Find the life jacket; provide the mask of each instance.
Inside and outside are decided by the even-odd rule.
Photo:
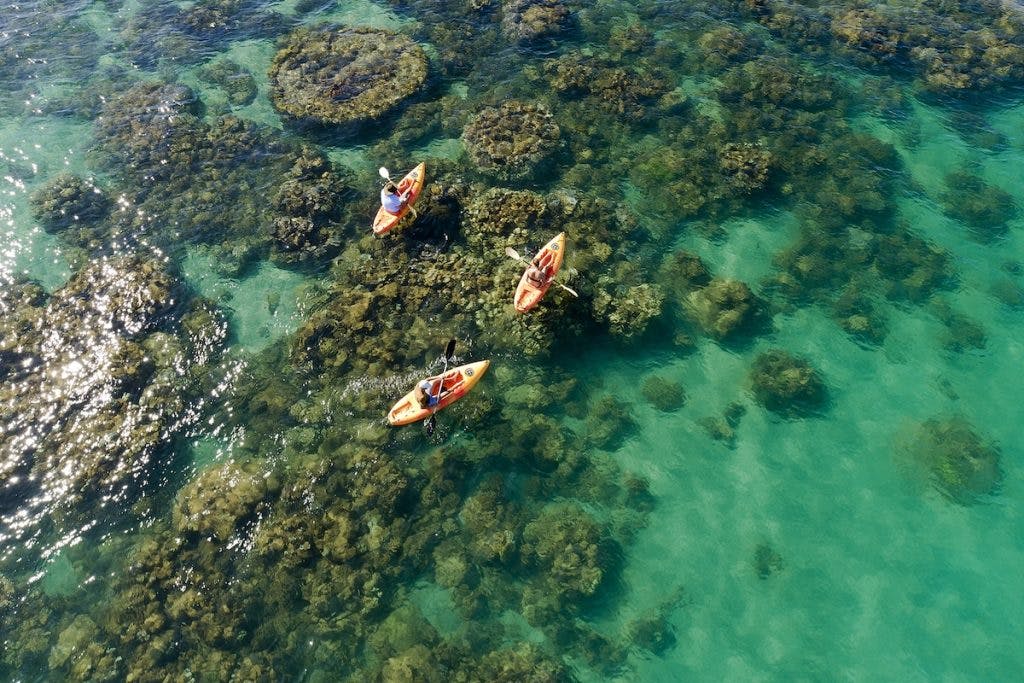
[[[403,203],[399,195],[388,192],[388,188],[386,187],[381,190],[380,198],[383,209],[393,215],[397,215],[402,209]]]

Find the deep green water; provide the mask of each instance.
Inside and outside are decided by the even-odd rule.
[[[550,37],[518,44],[499,28],[515,3],[407,3],[144,2],[23,2],[0,13],[0,382],[0,641],[0,678],[11,680],[183,680],[791,680],[1016,680],[1024,670],[1022,377],[1024,372],[1024,89],[1016,72],[985,82],[985,60],[969,64],[972,88],[936,91],[913,58],[872,61],[826,32],[780,30],[781,15],[841,17],[851,5],[722,3],[566,3],[567,25]],[[268,70],[281,35],[320,22],[404,32],[426,49],[430,78],[410,101],[362,128],[298,125],[271,104]],[[129,132],[103,133],[121,95],[137,82],[158,81],[189,86],[202,106],[190,124],[204,135],[230,114],[263,136],[246,148],[237,136],[168,179],[138,171]],[[299,142],[325,157],[342,180],[339,206],[324,228],[335,240],[310,262],[288,262],[271,240],[271,204]],[[473,113],[511,98],[544,104],[560,128],[559,150],[523,178],[500,178],[477,169],[459,135]],[[460,363],[491,357],[493,367],[470,396],[438,416],[438,433],[386,427],[385,412],[417,379],[438,367],[447,337],[458,337]],[[745,282],[760,302],[761,321],[719,338],[686,305],[697,292],[662,262],[680,251],[699,256],[712,277]],[[553,290],[526,324],[508,306],[520,269],[501,255],[502,239],[529,254],[557,229],[567,229],[566,281],[581,292],[580,302]],[[405,169],[423,158],[430,182],[457,197],[454,219],[439,195],[424,195],[421,221],[381,240],[369,236],[381,164]],[[88,241],[74,228],[49,232],[33,195],[64,172],[93,180],[113,206]],[[555,225],[539,220],[511,238],[502,200],[488,205],[482,224],[468,210],[491,186],[604,203]],[[776,348],[807,361],[823,383],[823,400],[771,408],[751,384],[757,358]],[[924,25],[946,15],[967,33],[996,25],[1009,46],[1024,45],[1024,15],[1012,5],[908,2]],[[594,79],[624,68],[629,92],[555,88],[545,66],[565,55],[601,60]],[[716,180],[725,143],[748,143],[773,155],[767,180],[749,191]],[[117,298],[133,281],[103,279],[101,262],[134,272],[130,254],[168,273],[153,315]],[[198,74],[200,66],[227,55],[254,77],[257,97],[243,106]],[[801,76],[799,96],[765,94],[777,77],[742,91],[737,74],[766,58]],[[628,309],[620,326],[594,304],[609,292],[628,300],[641,285],[664,296],[653,317]],[[998,459],[996,481],[950,484],[942,469],[981,455]],[[717,64],[704,36],[725,26],[740,29],[748,45]],[[682,387],[686,402],[661,411],[640,387],[654,375]],[[837,299],[855,289],[874,333],[845,329]],[[217,9],[215,30],[184,30],[189,11]],[[444,306],[455,290],[482,303],[462,318]],[[28,279],[46,290],[34,306],[16,300]],[[949,418],[970,430],[966,443],[934,426]],[[628,50],[624,27],[650,29]],[[652,96],[636,93],[659,77],[666,85]],[[302,336],[324,317],[336,325]],[[823,246],[791,257],[800,242]],[[128,324],[107,315],[123,304]]]

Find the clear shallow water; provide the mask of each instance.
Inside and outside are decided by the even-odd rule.
[[[1024,560],[1019,399],[1024,311],[1013,295],[1023,286],[1024,106],[1013,87],[996,102],[934,101],[910,77],[894,86],[906,100],[901,117],[882,117],[870,97],[848,124],[894,146],[900,177],[886,194],[912,234],[947,252],[954,281],[916,301],[867,294],[885,318],[885,337],[871,344],[837,326],[829,296],[787,298],[772,291],[781,256],[799,239],[809,197],[773,186],[710,217],[646,205],[645,176],[581,182],[572,166],[624,155],[624,141],[575,133],[571,99],[548,98],[568,146],[552,174],[509,186],[597,195],[635,210],[643,235],[632,263],[639,279],[669,290],[676,284],[657,273],[662,255],[682,248],[699,256],[714,276],[744,281],[765,300],[772,322],[757,333],[721,343],[685,320],[683,297],[666,296],[661,324],[645,336],[621,338],[551,294],[544,304],[584,329],[543,356],[528,358],[510,340],[452,329],[429,298],[406,339],[460,337],[459,361],[492,356],[494,368],[469,398],[445,412],[434,440],[415,427],[389,432],[381,418],[393,400],[438,360],[431,345],[405,359],[386,356],[405,299],[388,299],[381,280],[360,291],[347,268],[373,273],[364,220],[374,208],[376,154],[424,155],[444,173],[437,185],[478,182],[474,192],[505,184],[474,169],[451,125],[424,139],[389,138],[393,119],[348,136],[293,127],[271,106],[267,73],[276,38],[294,23],[330,22],[416,32],[437,22],[436,7],[328,2],[320,12],[290,2],[258,9],[281,13],[263,37],[238,28],[194,40],[204,63],[224,54],[252,72],[259,93],[251,104],[231,109],[223,90],[198,78],[173,23],[147,25],[159,59],[132,71],[128,82],[158,77],[195,88],[208,126],[229,113],[316,148],[347,174],[349,205],[334,221],[337,263],[288,263],[260,237],[272,216],[210,235],[162,241],[158,227],[204,201],[224,212],[234,203],[272,204],[273,160],[258,183],[208,174],[145,193],[149,179],[97,161],[96,111],[53,114],[45,100],[85,94],[68,83],[94,75],[86,89],[103,90],[103,64],[139,61],[123,29],[142,8],[79,2],[51,20],[82,21],[100,36],[101,56],[52,57],[53,69],[31,69],[35,81],[4,101],[0,121],[0,280],[29,276],[54,296],[98,255],[155,254],[173,281],[158,311],[127,305],[143,331],[129,339],[154,361],[137,361],[120,337],[110,345],[132,379],[111,378],[77,402],[56,403],[62,377],[4,372],[5,420],[49,400],[100,454],[114,424],[96,418],[109,395],[152,408],[156,432],[132,433],[113,457],[129,474],[108,480],[102,457],[65,500],[41,506],[30,494],[44,453],[57,452],[74,431],[60,432],[27,457],[5,439],[0,575],[6,578],[3,675],[12,679],[123,677],[127,671],[321,681],[329,670],[354,677],[426,680],[526,641],[581,680],[794,679],[1004,680],[1024,669],[1019,643],[1024,611],[1017,585]],[[998,488],[959,505],[909,462],[904,451],[922,442],[920,423],[946,415],[961,415],[1000,455]],[[489,62],[446,77],[423,100],[449,93],[473,110],[506,93],[550,96],[515,72],[561,52],[601,52],[601,36],[630,12],[602,4],[579,13],[581,33],[515,50],[514,70]],[[100,179],[124,216],[144,209],[152,222],[123,226],[120,238],[84,248],[67,234],[46,233],[28,198],[62,172]],[[576,500],[615,545],[599,562],[605,577],[591,600],[560,593],[577,575],[547,567],[531,523]],[[758,354],[777,347],[809,360],[827,385],[827,403],[809,415],[785,416],[765,409],[751,388],[749,373]],[[948,207],[947,172],[961,166],[1007,193],[1016,207],[993,239],[978,239]],[[359,350],[339,342],[320,371],[302,361],[304,325],[321,315],[345,328],[346,304],[362,290],[387,302]],[[735,116],[714,94],[723,76],[690,65],[671,82],[717,120]],[[441,233],[410,231],[384,245],[428,261],[465,244],[442,220]],[[48,56],[45,44],[22,57],[18,29],[37,28],[49,6],[26,5],[2,26],[7,67]],[[566,438],[555,461],[579,454],[572,477],[553,467],[522,407],[538,403]],[[670,47],[693,50],[679,6],[665,2],[662,10],[640,9]],[[683,386],[686,405],[666,412],[653,407],[636,382],[654,374]],[[579,382],[563,410],[514,393],[519,379],[542,393],[568,376]],[[862,77],[848,54],[792,52],[801,65]],[[647,149],[682,147],[669,130],[651,126],[629,132]],[[146,637],[118,639],[155,613],[143,630],[179,642],[152,661]],[[597,265],[574,280],[588,299],[615,285]],[[495,530],[513,536],[517,560],[481,557]],[[520,595],[526,589],[554,595],[563,611],[540,617]],[[763,51],[791,52],[792,44],[746,18],[739,26],[766,41]],[[35,319],[40,329],[72,325],[80,310],[55,306]],[[634,422],[606,418],[600,400],[609,393],[627,406]],[[740,405],[730,437],[714,438],[706,425]],[[619,487],[630,476],[646,481],[651,495],[629,504]],[[379,584],[378,598],[346,586],[345,572]],[[666,640],[644,639],[635,624],[653,615]],[[73,361],[82,351],[68,333],[52,358]],[[182,595],[232,606],[213,618]],[[330,364],[344,354],[372,359],[363,368]],[[446,504],[421,502],[435,486],[453,496]],[[373,498],[403,476],[405,494]],[[556,554],[573,544],[546,526]],[[337,541],[352,524],[354,558]],[[3,362],[21,361],[17,345],[5,342]],[[100,285],[83,299],[117,300]],[[482,497],[495,479],[506,500]],[[149,594],[139,599],[134,577],[147,577]],[[287,536],[284,553],[272,550],[274,532]],[[433,43],[427,49],[435,69],[445,58]],[[388,533],[402,540],[404,550],[387,550]],[[381,457],[353,462],[352,448]],[[548,317],[542,329],[556,335],[558,318]],[[435,540],[417,540],[421,521]],[[147,404],[154,392],[174,400]],[[448,475],[431,468],[444,457]]]

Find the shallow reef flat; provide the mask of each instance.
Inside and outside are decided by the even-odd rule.
[[[95,2],[28,2],[0,21],[0,122],[20,132],[28,121],[73,121],[83,158],[35,164],[31,138],[0,152],[12,201],[0,196],[11,245],[0,257],[0,678],[65,680],[558,681],[920,676],[1002,679],[1024,666],[1018,647],[991,658],[971,656],[976,621],[994,624],[985,637],[1008,646],[1024,611],[999,598],[1019,561],[1020,444],[1009,417],[1021,390],[1004,382],[1019,357],[1024,285],[1023,191],[1006,170],[1024,165],[1024,15],[1010,3],[721,1],[438,0]],[[422,376],[439,369],[446,339],[458,339],[456,362],[492,359],[492,368],[471,395],[437,415],[437,432],[386,426],[386,409]],[[511,296],[524,268],[506,250],[532,253],[562,231],[569,245],[560,277],[579,297],[555,287],[529,316],[514,313]],[[404,170],[422,160],[428,171],[415,217],[381,238],[368,229],[378,206],[377,166]],[[72,273],[54,286],[43,259],[12,267],[41,244]],[[977,601],[969,607],[928,587],[947,581]],[[898,644],[906,657],[858,656]]]

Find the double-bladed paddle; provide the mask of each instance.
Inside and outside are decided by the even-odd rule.
[[[512,258],[522,262],[528,266],[532,264],[524,259],[515,249],[510,246],[505,248],[505,253]],[[578,298],[579,294],[571,288],[558,282],[552,282],[562,288],[574,296]]]
[[[440,395],[442,390],[448,363],[454,355],[456,341],[453,337],[448,343],[444,352],[444,368],[441,375],[436,394],[434,398],[439,402]],[[436,424],[435,414],[437,409],[435,404],[425,425],[425,429],[428,436],[432,436],[434,432]],[[387,170],[382,168],[381,170]]]

